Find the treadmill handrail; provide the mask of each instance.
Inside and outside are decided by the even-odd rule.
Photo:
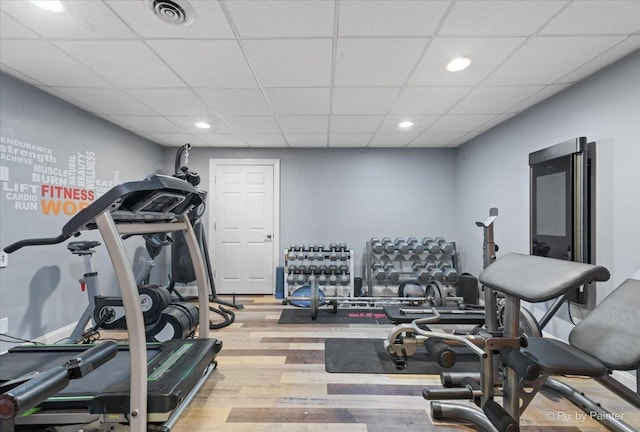
[[[63,242],[71,237],[64,234],[61,234],[56,237],[24,239],[13,243],[9,245],[4,248],[4,252],[10,254],[24,247],[33,246],[49,245],[58,244]]]

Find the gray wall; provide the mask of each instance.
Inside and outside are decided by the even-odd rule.
[[[296,243],[318,243],[345,242],[356,251],[356,265],[360,262],[366,241],[372,237],[442,236],[455,241],[455,151],[450,149],[227,149],[193,148],[189,160],[190,169],[198,172],[202,178],[201,186],[207,190],[209,179],[209,159],[246,158],[280,159],[281,164],[280,249]],[[167,149],[165,153],[166,169],[172,171],[176,149]]]
[[[477,274],[482,268],[482,232],[473,222],[487,217],[489,207],[498,206],[500,213],[496,226],[496,240],[502,252],[514,251],[528,254],[529,240],[529,186],[528,153],[579,136],[585,136],[591,141],[597,141],[597,263],[608,267],[613,275],[610,282],[599,285],[598,301],[640,267],[640,50],[613,65],[475,139],[458,150],[456,165],[456,193],[457,235],[465,268]],[[553,332],[563,337],[570,328],[569,323],[556,322]]]
[[[67,188],[90,190],[98,195],[110,187],[110,182],[121,182],[140,179],[160,168],[163,155],[161,146],[143,139],[5,74],[0,74],[0,235],[0,247],[24,238],[57,236],[71,215],[64,214],[64,209],[70,212],[83,200],[60,199],[55,195],[43,193],[42,184],[66,183]],[[9,317],[9,334],[23,338],[34,339],[76,321],[86,306],[86,295],[80,292],[78,280],[83,274],[82,260],[69,254],[64,244],[23,249],[9,256],[9,266],[0,270],[0,317]],[[105,249],[98,248],[95,263],[107,293],[117,292]],[[45,214],[41,203],[43,199],[62,206],[58,215]],[[88,233],[79,239],[98,239],[97,233]],[[133,242],[132,258],[140,245]],[[0,351],[7,349],[10,345],[2,343]],[[55,168],[48,175],[42,172]]]

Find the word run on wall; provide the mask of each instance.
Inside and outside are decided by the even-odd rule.
[[[57,157],[51,148],[33,144],[16,138],[0,135],[0,179],[2,195],[0,199],[3,209],[11,208],[18,211],[39,212],[46,216],[63,215],[72,216],[87,206],[93,201],[111,188],[119,183],[119,171],[113,171],[112,180],[101,179],[96,176],[96,153],[91,151],[78,152],[67,157]]]

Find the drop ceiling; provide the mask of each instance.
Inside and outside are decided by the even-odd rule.
[[[174,146],[189,142],[195,146],[234,147],[456,147],[640,48],[640,0],[619,1],[507,0],[410,1],[346,0],[219,1],[189,0],[191,25],[170,25],[154,14],[148,0],[92,0],[62,1],[65,9],[58,13],[43,10],[27,0],[0,0],[0,70],[161,145]],[[451,59],[462,56],[472,60],[468,70],[451,73],[444,68]],[[194,126],[199,121],[209,122],[211,129],[201,130]],[[396,125],[407,119],[415,125],[403,130]]]

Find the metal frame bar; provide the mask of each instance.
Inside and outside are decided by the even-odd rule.
[[[135,279],[122,241],[113,218],[109,212],[105,211],[95,217],[96,224],[105,243],[121,291],[129,340],[130,362],[130,398],[129,419],[131,432],[145,432],[147,424],[147,361],[145,327]]]

